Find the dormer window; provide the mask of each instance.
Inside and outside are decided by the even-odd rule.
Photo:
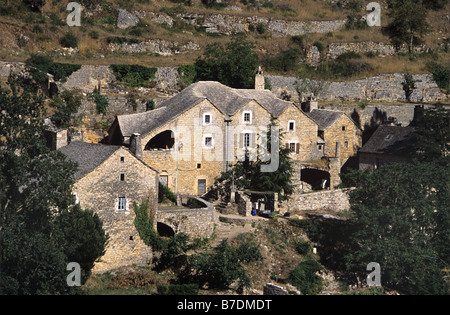
[[[203,116],[203,125],[207,125],[211,124],[212,120],[212,115],[209,113],[204,113]]]
[[[252,122],[252,112],[250,111],[244,111],[243,114],[243,122],[247,124],[251,124]]]

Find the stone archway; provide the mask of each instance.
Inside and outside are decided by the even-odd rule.
[[[300,180],[310,185],[312,190],[318,190],[329,189],[330,187],[330,174],[328,171],[312,168],[303,168],[301,171],[301,175]]]
[[[152,150],[156,149],[159,150],[166,149],[170,149],[173,147],[175,140],[173,131],[169,130],[166,130],[162,132],[151,138],[145,146],[145,150]]]
[[[175,232],[172,227],[162,222],[157,222],[157,231],[160,236],[171,237],[175,235]]]

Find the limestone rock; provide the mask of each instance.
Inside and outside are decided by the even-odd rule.
[[[125,29],[129,27],[135,26],[139,23],[139,19],[138,17],[123,9],[118,9],[117,27],[121,29]]]

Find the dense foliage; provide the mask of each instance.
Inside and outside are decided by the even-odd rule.
[[[235,35],[230,42],[223,46],[217,42],[207,46],[203,55],[196,60],[195,65],[196,76],[195,81],[218,81],[225,85],[235,88],[254,88],[254,75],[258,65],[258,60],[256,55],[253,51],[253,46],[246,40],[244,36],[239,35]]]
[[[0,226],[1,230],[0,249],[0,291],[5,294],[57,294],[73,292],[76,288],[68,287],[66,280],[67,275],[66,267],[69,262],[77,262],[83,267],[81,282],[86,281],[94,262],[102,256],[108,239],[97,216],[91,212],[82,210],[75,205],[72,193],[73,175],[76,169],[76,164],[66,160],[64,155],[58,151],[50,151],[45,145],[43,118],[45,117],[44,98],[35,85],[25,82],[20,78],[12,76],[8,79],[8,89],[0,89]]]

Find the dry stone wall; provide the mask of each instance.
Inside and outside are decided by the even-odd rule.
[[[346,190],[337,189],[335,190],[327,190],[315,192],[307,193],[301,193],[293,194],[291,199],[281,202],[279,208],[281,212],[303,211],[322,210],[340,211],[348,209],[350,207],[348,195]]]
[[[402,101],[406,101],[405,93],[402,84],[404,80],[404,74],[400,73],[395,73],[391,74],[382,74],[354,81],[334,82],[328,82],[320,93],[316,96],[319,100],[340,101],[383,101],[387,102]],[[431,75],[427,74],[415,74],[413,77],[416,87],[411,96],[411,101],[416,102],[433,102],[447,100],[448,98],[439,88],[433,80]],[[266,78],[269,79],[274,93],[280,96],[284,90],[295,97],[297,94],[295,88],[298,79],[293,77],[285,77],[281,76],[265,75]]]

